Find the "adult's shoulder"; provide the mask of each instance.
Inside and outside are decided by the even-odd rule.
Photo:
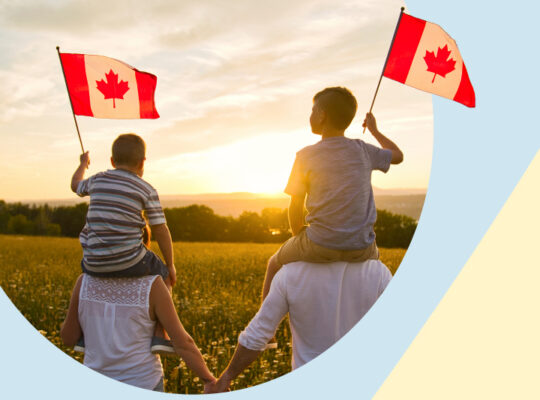
[[[170,295],[166,285],[162,277],[158,275],[159,276],[153,276],[151,280],[150,279],[151,285],[149,295],[149,305],[151,309],[156,306],[160,307],[164,307],[168,301]]]
[[[152,297],[152,292],[155,295],[161,293],[164,289],[168,294],[168,290],[163,279],[160,275],[154,276],[148,276],[144,277],[148,279],[151,284],[151,289],[150,294]]]
[[[317,274],[316,269],[321,265],[304,261],[296,261],[285,265],[281,268],[273,279],[272,283],[276,280],[275,278],[280,274],[279,281],[284,285],[291,284],[294,286],[298,286],[301,282],[307,278],[312,280]]]

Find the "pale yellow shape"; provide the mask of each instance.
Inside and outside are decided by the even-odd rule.
[[[540,295],[540,247],[539,243],[540,213],[539,209],[540,199],[540,151],[485,236],[439,305],[374,398],[378,400],[391,399],[453,399],[540,399],[540,323],[539,319]],[[436,259],[432,267],[437,268]]]
[[[86,72],[90,96],[90,101],[92,110],[95,116],[101,118],[140,118],[140,113],[138,93],[135,71],[125,64],[117,60],[100,56],[85,55],[85,60]],[[123,95],[123,99],[115,99],[113,104],[113,99],[106,99],[103,93],[97,89],[97,81],[109,82],[106,76],[112,68],[113,73],[118,75],[118,84],[122,81],[128,82],[129,90]]]
[[[433,93],[448,98],[453,99],[458,89],[461,80],[463,63],[456,43],[440,26],[427,22],[424,31],[410,69],[405,83],[413,87]],[[456,61],[454,70],[448,73],[443,77],[427,70],[428,66],[424,58],[427,51],[433,52],[436,57],[440,48],[444,48],[446,44],[450,53],[448,60],[452,59]]]

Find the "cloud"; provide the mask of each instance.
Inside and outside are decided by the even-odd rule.
[[[131,27],[145,21],[151,23],[153,18],[163,18],[168,15],[181,13],[185,6],[180,2],[155,1],[151,2],[120,0],[105,2],[87,1],[62,1],[51,0],[45,1],[4,2],[1,7],[3,20],[6,25],[19,30],[63,32],[71,34],[88,35],[100,30],[114,31]],[[169,9],[171,13],[166,13],[165,6]]]
[[[165,108],[160,113],[172,123],[167,127],[156,130],[154,137],[160,137],[164,153],[198,151],[269,131],[289,131],[302,127],[308,130],[307,122],[313,94],[327,85],[354,83],[355,89],[374,88],[392,33],[396,15],[379,11],[389,6],[376,3],[345,3],[338,5],[320,2],[303,2],[290,8],[283,7],[284,1],[273,8],[235,7],[238,3],[227,11],[214,9],[207,19],[202,11],[190,23],[188,28],[180,26],[161,36],[161,43],[182,50],[178,57],[183,59],[178,68],[158,89]],[[213,22],[227,16],[227,24]]]
[[[193,152],[211,148],[242,139],[260,135],[272,131],[287,131],[300,127],[306,127],[311,107],[310,100],[302,102],[293,96],[288,97],[284,96],[278,100],[263,102],[245,103],[240,107],[234,104],[227,104],[227,100],[238,101],[237,97],[223,99],[225,104],[211,107],[206,113],[197,117],[174,121],[170,126],[155,131],[152,137],[159,140],[160,152],[165,155]],[[304,102],[304,107],[297,106]]]
[[[26,118],[34,118],[46,115],[57,114],[51,110],[62,103],[59,96],[51,96],[55,84],[49,80],[36,77],[31,77],[0,71],[0,78],[4,86],[0,88],[0,122],[4,123],[20,120]]]
[[[0,44],[0,78],[4,84],[0,88],[0,132],[7,147],[0,150],[0,159],[14,161],[22,155],[6,149],[26,145],[37,167],[49,157],[57,158],[73,150],[79,150],[66,91],[55,48],[59,44],[62,51],[112,56],[158,76],[156,102],[161,118],[153,121],[119,121],[78,118],[83,140],[93,152],[96,164],[107,164],[110,143],[119,132],[133,131],[144,136],[154,160],[209,152],[217,148],[228,149],[227,145],[275,135],[277,142],[303,131],[311,138],[308,121],[313,94],[326,86],[343,85],[353,90],[359,102],[359,116],[368,108],[384,61],[399,12],[400,0],[345,0],[337,2],[329,0],[258,0],[140,1],[118,0],[112,2],[78,1],[0,1],[0,34],[4,40]],[[420,119],[431,113],[431,96],[384,81],[374,111],[390,132],[419,130],[431,135],[430,120]],[[361,116],[352,125],[358,131]],[[265,151],[257,147],[254,152]]]

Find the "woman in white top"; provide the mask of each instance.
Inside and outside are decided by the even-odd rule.
[[[138,278],[98,278],[83,274],[78,279],[74,288],[66,318],[60,332],[63,341],[66,346],[74,346],[84,331],[85,345],[84,365],[116,380],[146,389],[163,391],[163,371],[159,356],[151,353],[150,346],[155,327],[156,321],[160,322],[171,338],[175,351],[205,384],[205,392],[215,384],[215,378],[208,369],[194,341],[181,324],[166,286],[161,276],[145,276]]]

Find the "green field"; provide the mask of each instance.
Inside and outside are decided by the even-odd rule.
[[[237,336],[258,310],[262,284],[267,260],[279,246],[275,244],[261,244],[193,243],[175,242],[174,247],[178,280],[173,292],[174,301],[181,320],[201,350],[211,370],[216,376],[225,368],[236,345]],[[60,324],[64,319],[73,285],[80,272],[81,250],[78,239],[23,236],[12,236],[0,235],[0,285],[10,299],[35,328],[68,355],[82,362],[82,355],[62,345],[59,335]],[[279,349],[264,352],[260,358],[234,382],[234,389],[245,388],[273,379],[290,371],[291,347],[291,336],[287,323],[282,323],[276,335]],[[180,393],[202,393],[202,385],[177,357],[162,357],[166,381],[165,388],[167,392]],[[405,253],[404,249],[380,249],[382,261],[395,273]]]

